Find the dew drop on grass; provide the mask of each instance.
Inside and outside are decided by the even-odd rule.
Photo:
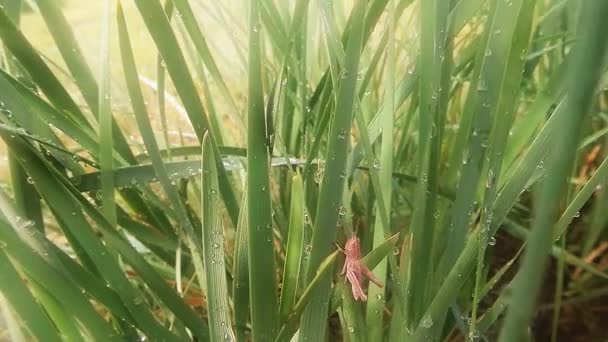
[[[304,214],[304,221],[305,225],[309,225],[311,224],[310,217],[307,211],[305,211]]]
[[[323,178],[324,172],[324,166],[320,165],[319,166],[316,173],[315,174],[314,179],[315,183],[320,184],[321,184]]]
[[[377,159],[375,159],[373,163],[373,166],[374,170],[378,171],[382,170],[381,169],[380,161]]]
[[[27,177],[27,183],[32,184],[34,184],[34,181],[32,177]]]
[[[574,215],[574,217],[578,218],[579,216],[580,218],[580,212],[577,211]]]
[[[344,216],[346,213],[346,208],[343,206],[341,206],[340,208],[339,206],[338,213],[340,216]]]
[[[431,316],[427,315],[428,316],[425,316],[421,324],[422,327],[427,329],[432,327],[433,323],[433,320]]]
[[[398,255],[399,253],[399,248],[397,247],[393,247],[392,252],[393,255]]]
[[[351,326],[349,326],[348,329],[350,333],[354,333],[355,332],[355,328]]]
[[[491,237],[488,243],[491,246],[495,246],[497,241],[496,242],[496,238],[495,237]]]
[[[306,254],[310,254],[312,249],[312,247],[309,243],[305,248],[305,252]]]

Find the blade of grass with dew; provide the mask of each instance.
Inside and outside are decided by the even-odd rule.
[[[470,333],[475,337],[475,324],[477,320],[479,294],[484,283],[485,253],[491,237],[488,233],[492,222],[492,207],[497,195],[498,187],[497,177],[501,174],[503,165],[503,156],[511,127],[515,114],[515,102],[518,96],[517,90],[521,84],[524,65],[520,51],[528,47],[531,31],[535,1],[524,1],[520,4],[513,3],[510,7],[518,5],[522,7],[516,12],[518,15],[512,27],[504,25],[502,29],[495,29],[493,35],[500,30],[502,38],[507,40],[501,45],[497,44],[495,49],[491,50],[495,56],[505,58],[506,62],[503,79],[501,83],[493,121],[489,139],[489,145],[486,155],[488,168],[480,219],[481,223],[480,246],[477,263],[471,320]],[[498,7],[497,11],[502,11]]]
[[[100,146],[99,158],[101,169],[101,184],[102,206],[105,216],[112,225],[116,225],[116,212],[114,196],[114,181],[112,173],[113,167],[113,159],[112,150],[113,148],[112,125],[111,90],[110,79],[110,36],[111,14],[112,9],[111,4],[111,0],[104,0],[101,26],[99,75],[98,75],[100,82],[98,100],[99,130],[100,134],[99,136]]]
[[[165,63],[161,55],[157,52],[157,66],[156,70],[157,74],[157,102],[159,114],[161,122],[161,127],[165,146],[170,160],[171,158],[171,142],[169,139],[167,118],[166,113],[165,90],[166,78]],[[171,0],[167,0],[164,6],[164,10],[169,21],[171,21],[174,11],[174,2]]]
[[[79,342],[85,342],[85,337],[79,328],[75,317],[68,313],[63,305],[43,288],[34,281],[32,281],[30,285],[37,298],[44,306],[49,316],[52,317],[56,327],[63,341],[67,340]],[[136,334],[133,338],[139,338]]]
[[[241,210],[236,230],[233,270],[233,288],[232,297],[234,305],[234,319],[237,338],[237,341],[246,341],[248,328],[247,325],[250,312],[249,293],[248,238],[249,234],[248,229],[247,215],[248,211],[247,198],[247,194],[243,193],[241,204]]]
[[[395,102],[395,78],[394,80],[396,62],[395,45],[395,0],[390,0],[388,7],[389,16],[387,20],[386,29],[388,33],[387,59],[384,74],[384,107],[382,116],[380,120],[382,121],[381,148],[379,166],[382,192],[376,195],[384,197],[384,204],[390,212],[386,212],[389,226],[382,230],[378,229],[382,224],[380,220],[382,213],[377,211],[375,216],[373,246],[376,247],[384,241],[386,232],[390,232],[390,214],[392,190],[393,152],[394,154],[393,138]],[[368,301],[366,314],[367,324],[367,341],[382,341],[383,331],[384,306],[386,295],[385,288],[370,287],[368,291]],[[385,259],[372,271],[377,278],[382,280],[387,278],[387,263]]]
[[[419,202],[413,213],[411,228],[411,248],[408,267],[401,267],[400,280],[407,285],[406,297],[400,309],[405,320],[401,323],[411,328],[416,325],[421,318],[429,295],[428,290],[432,272],[431,255],[432,251],[433,229],[436,220],[435,213],[437,209],[438,172],[440,153],[441,137],[438,131],[445,114],[440,112],[440,98],[444,100],[442,79],[445,72],[445,65],[442,55],[446,52],[445,40],[448,15],[448,8],[444,2],[438,1],[426,1],[421,3],[420,54],[420,79],[419,94],[420,104],[418,145],[416,155],[416,173],[421,181],[416,185],[415,195]]]
[[[248,128],[247,141],[247,191],[249,239],[248,251],[249,255],[249,267],[252,340],[265,340],[274,339],[278,323],[277,291],[275,278],[276,274],[271,213],[268,154],[262,80],[261,29],[259,14],[259,4],[258,0],[252,0],[250,4],[249,22],[248,91],[248,109],[247,124]]]
[[[202,150],[202,159],[201,166],[203,170],[201,178],[202,187],[201,196],[201,206],[203,230],[203,257],[206,274],[206,283],[210,337],[213,341],[225,340],[235,341],[235,337],[232,328],[226,272],[224,265],[224,236],[219,207],[217,176],[217,172],[215,168],[214,157],[209,135],[207,133],[203,139]]]
[[[4,251],[0,251],[0,285],[1,291],[3,296],[11,305],[14,311],[20,316],[22,324],[39,340],[59,341],[61,340],[55,328],[44,310],[37,302],[23,281],[15,268]]]
[[[339,282],[336,287],[337,291],[342,294],[342,313],[344,322],[342,326],[345,336],[348,341],[359,342],[363,342],[368,341],[367,336],[367,327],[361,307],[353,297],[349,290],[349,285],[345,282]]]
[[[338,87],[338,92],[335,112],[337,113],[333,120],[328,142],[325,170],[321,187],[313,232],[312,245],[306,278],[310,280],[319,264],[331,250],[331,242],[335,237],[335,228],[339,213],[345,181],[347,143],[346,134],[350,129],[352,122],[359,64],[363,39],[364,14],[366,3],[362,1],[357,3],[353,9],[353,18],[351,30],[346,48],[343,76]],[[300,330],[300,340],[322,340],[325,336],[326,329],[327,307],[329,299],[331,284],[331,277],[325,276],[321,281],[320,286],[315,290],[302,318]]]
[[[194,131],[200,143],[205,131],[209,129],[206,113],[197,92],[186,62],[173,31],[158,0],[136,0],[135,3],[159,51],[165,62],[169,74],[193,126]],[[221,194],[232,222],[236,225],[238,221],[238,203],[220,157],[217,145],[212,141],[218,171]]]
[[[285,321],[296,302],[298,289],[298,283],[303,280],[303,273],[301,269],[303,252],[304,232],[304,196],[303,181],[301,176],[298,174],[292,177],[291,194],[291,205],[289,213],[289,227],[284,268],[280,304],[280,314],[281,322]]]
[[[553,238],[551,233],[552,217],[558,209],[560,194],[567,176],[571,169],[584,116],[589,109],[591,99],[600,76],[598,72],[606,53],[606,40],[598,39],[606,29],[603,18],[608,15],[608,3],[585,3],[583,9],[580,39],[572,50],[572,62],[569,66],[568,93],[565,110],[569,115],[560,120],[559,125],[563,130],[564,134],[557,144],[555,151],[560,151],[552,156],[547,177],[544,182],[534,220],[533,229],[529,238],[529,245],[520,268],[521,279],[514,285],[513,294],[498,341],[511,341],[524,337],[536,300],[541,283],[542,274]]]

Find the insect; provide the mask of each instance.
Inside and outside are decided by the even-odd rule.
[[[383,287],[383,283],[369,270],[369,268],[361,263],[360,239],[356,236],[352,236],[346,243],[344,249],[342,251],[346,256],[342,272],[342,274],[346,274],[346,279],[351,283],[353,296],[356,300],[365,301],[367,300],[367,296],[363,290],[362,285],[363,277],[367,278],[379,287]]]

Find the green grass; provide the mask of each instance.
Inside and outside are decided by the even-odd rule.
[[[0,337],[16,341],[106,340],[289,341],[452,341],[605,338],[600,329],[584,330],[600,323],[593,310],[602,305],[608,278],[605,261],[608,160],[605,24],[608,6],[602,2],[515,0],[358,0],[314,1],[244,0],[236,1],[166,0],[104,1],[86,8],[79,1],[0,0],[0,134],[7,163],[0,195]],[[341,271],[345,257],[337,248],[354,235],[360,237],[363,263],[385,284],[382,288],[363,282],[368,302],[356,301]],[[566,308],[587,311],[583,321]],[[574,319],[580,325],[563,326]]]

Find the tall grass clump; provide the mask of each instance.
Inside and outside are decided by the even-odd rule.
[[[590,299],[605,309],[607,282],[608,124],[605,71],[608,2],[547,0],[292,0],[203,1],[199,0],[105,0],[91,5],[96,28],[83,32],[75,1],[0,0],[0,131],[6,163],[0,195],[0,332],[13,341],[151,340],[156,341],[355,341],[558,340],[564,336],[569,315]],[[588,329],[578,335],[602,339],[598,330]],[[585,326],[601,325],[601,319],[588,314]]]

